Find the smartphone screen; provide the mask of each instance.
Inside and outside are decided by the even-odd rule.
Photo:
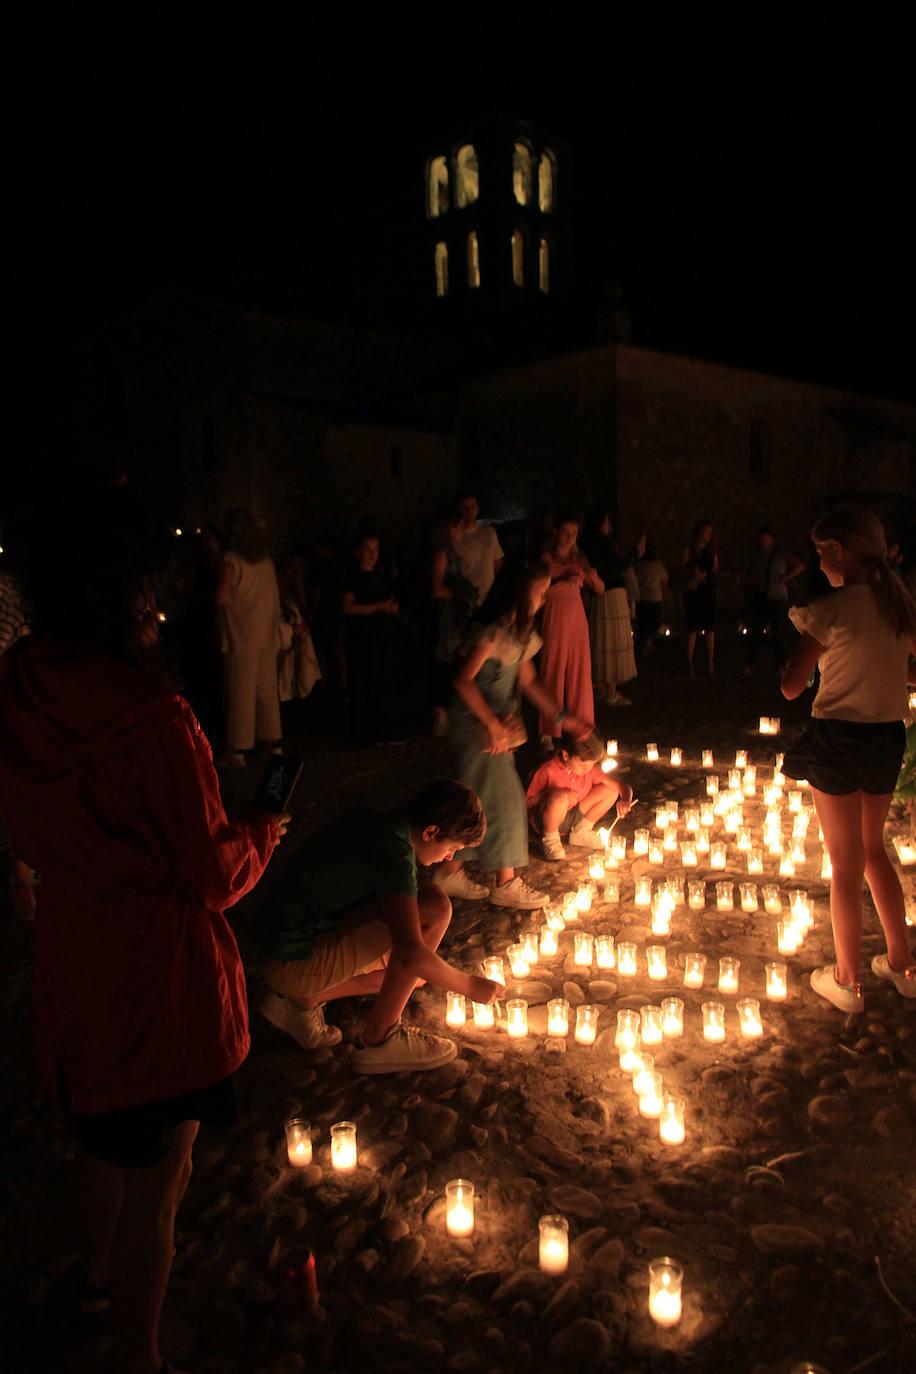
[[[291,797],[303,768],[302,760],[293,756],[274,756],[269,762],[252,802],[253,809],[274,814],[281,814],[287,811]]]

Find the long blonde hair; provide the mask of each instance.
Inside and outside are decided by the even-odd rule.
[[[868,570],[868,581],[880,615],[898,637],[913,637],[916,633],[916,602],[888,562],[885,534],[879,518],[871,511],[851,504],[838,508],[818,521],[812,531],[812,538],[819,543],[834,541],[858,557]]]

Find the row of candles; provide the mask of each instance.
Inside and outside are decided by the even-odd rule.
[[[648,1005],[633,1013],[639,1026],[642,1044],[656,1044],[667,1038],[680,1038],[684,1032],[684,1001],[672,995],[657,1005]],[[594,1004],[580,1004],[576,1009],[574,1038],[577,1043],[587,1045],[595,1044],[601,1007]],[[759,1038],[763,1033],[759,999],[741,998],[735,1003],[742,1038]],[[529,1032],[527,999],[510,997],[505,1003],[505,1025],[508,1036],[514,1039],[525,1038]],[[569,1034],[571,1005],[564,997],[547,1001],[547,1037],[564,1038]],[[702,1005],[704,1040],[720,1043],[725,1038],[725,1004],[705,1001]],[[767,1001],[785,1001],[787,994],[787,969],[785,963],[767,963]],[[458,1030],[467,1023],[466,1001],[461,994],[447,993],[446,1024]],[[738,959],[720,959],[719,994],[736,994],[738,990]],[[498,1005],[473,1002],[473,1022],[477,1029],[491,1029],[497,1023]],[[706,957],[696,954],[685,970],[685,986],[702,987]],[[618,1012],[618,1026],[623,1012]]]
[[[773,736],[779,734],[781,726],[779,718],[773,717],[760,717],[759,730],[760,735]],[[684,751],[682,746],[670,746],[668,753],[668,761],[671,767],[684,767]],[[661,752],[656,742],[647,742],[646,747],[646,761],[654,763],[661,761]],[[715,758],[713,749],[706,748],[701,751],[701,766],[705,769],[715,768]],[[747,762],[748,750],[738,750],[736,754],[736,766],[745,766]]]

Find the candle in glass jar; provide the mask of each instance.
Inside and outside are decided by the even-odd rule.
[[[718,989],[720,993],[736,993],[738,989],[739,979],[740,960],[732,957],[722,957],[719,961],[719,968]]]
[[[822,880],[829,881],[832,877],[832,865],[828,852],[824,850],[822,856],[822,862],[820,875]]]
[[[791,856],[784,854],[780,860],[779,871],[780,876],[787,877],[795,877],[795,864]]]
[[[719,779],[717,775],[712,774],[707,776],[706,781],[706,791],[708,796],[715,797],[718,795],[720,786]]]
[[[760,1004],[757,999],[738,999],[736,1006],[739,1022],[739,1029],[742,1037],[751,1039],[760,1038],[763,1034],[763,1028],[760,1013]]]
[[[620,900],[620,880],[618,876],[606,873],[604,881],[604,894],[606,902],[616,905]]]
[[[710,867],[713,869],[724,870],[727,865],[727,843],[718,841],[711,844],[710,859]]]
[[[638,907],[646,907],[650,906],[652,898],[652,890],[651,879],[647,876],[641,876],[636,878],[635,885],[634,904]]]
[[[597,832],[601,846],[607,852],[611,831],[610,827],[603,826],[598,828]]]
[[[793,843],[790,853],[791,861],[797,866],[803,866],[806,862],[806,851],[804,843],[800,838],[796,838]]]
[[[595,1042],[600,1009],[597,1005],[584,1004],[576,1008],[576,1018],[575,1039],[577,1043],[590,1045]]]
[[[698,856],[702,855],[705,856],[710,853],[710,840],[708,830],[704,829],[697,835],[696,842],[696,851]]]
[[[783,796],[779,788],[772,784],[764,789],[763,796],[764,803],[769,807],[776,805]]]
[[[577,895],[574,891],[564,895],[562,906],[562,910],[565,924],[568,925],[579,921],[579,913],[576,899]]]
[[[784,852],[784,848],[781,830],[776,830],[767,834],[766,843],[769,854],[775,857],[782,857]],[[793,866],[793,875],[794,873],[794,864]]]
[[[635,943],[624,941],[618,942],[616,954],[618,975],[625,977],[631,977],[637,974],[637,947]]]
[[[679,812],[679,804],[677,800],[671,799],[666,802],[666,807],[669,819],[669,825],[676,825],[678,820]]]
[[[667,807],[663,805],[659,805],[656,809],[655,818],[655,824],[657,829],[663,831],[668,828],[669,818]]]
[[[899,862],[903,866],[910,866],[916,863],[916,842],[907,837],[898,835],[893,838],[893,843]]]
[[[594,943],[595,959],[598,969],[613,969],[616,963],[614,937],[608,934],[597,934]]]
[[[303,1119],[297,1118],[286,1122],[285,1132],[289,1163],[295,1167],[304,1167],[310,1164],[313,1158],[313,1152],[310,1123]]]
[[[603,881],[605,874],[605,868],[603,860],[593,860],[589,865],[588,873],[590,879],[596,882]]]
[[[724,818],[724,827],[727,833],[737,835],[743,824],[743,812],[736,808],[726,812]]]
[[[710,769],[714,767],[714,753],[712,749],[703,749],[701,756],[702,767],[705,769]]]
[[[620,834],[615,834],[611,836],[610,849],[612,856],[616,859],[618,863],[622,862],[626,859],[627,849],[627,836]]]
[[[495,1024],[495,1016],[493,1004],[489,1004],[472,1002],[474,1024],[477,1029],[492,1029]]]
[[[654,1057],[649,1051],[639,1050],[633,1053],[632,1082],[633,1090],[638,1100],[646,1086],[646,1077],[654,1072]]]
[[[344,1121],[331,1126],[330,1130],[331,1144],[331,1160],[332,1166],[336,1171],[345,1172],[355,1170],[357,1163],[357,1129],[355,1123]]]
[[[694,834],[700,829],[700,815],[699,808],[694,806],[685,809],[685,829],[690,834]]]
[[[780,962],[769,962],[765,964],[766,986],[766,998],[771,1001],[785,1001],[787,997],[787,964]]]
[[[594,896],[594,889],[592,884],[589,882],[580,884],[576,896],[576,907],[579,912],[587,912],[591,910]]]
[[[758,904],[757,885],[753,883],[740,883],[741,906],[743,911],[748,912],[754,912],[758,910]]]
[[[753,797],[756,793],[756,767],[749,766],[744,769],[742,784],[742,790],[745,797]]]
[[[671,748],[670,755],[670,764],[674,767],[680,767],[683,762],[683,751],[681,747],[676,746]]]
[[[763,853],[761,848],[757,847],[752,847],[747,853],[746,859],[747,865],[747,871],[749,875],[758,875],[762,874],[764,870]]]
[[[511,999],[506,1002],[507,1032],[510,1038],[524,1038],[528,1035],[527,1014],[527,1001],[523,999]]]
[[[701,805],[699,813],[701,826],[705,829],[711,829],[715,823],[715,816],[714,807],[711,802],[706,802]]]
[[[704,910],[706,901],[706,887],[704,879],[690,879],[688,882],[688,905],[691,910]]]
[[[565,922],[562,910],[559,906],[548,906],[545,911],[545,923],[550,930],[558,934],[565,928]]]
[[[795,922],[791,919],[780,920],[777,924],[777,949],[780,954],[789,955],[797,953],[799,942],[800,933]]]
[[[506,982],[503,959],[499,956],[491,956],[484,959],[482,965],[484,976],[490,980],[501,983],[505,988]]]
[[[507,952],[512,973],[515,978],[527,978],[530,973],[530,967],[525,954],[525,947],[521,944],[513,944],[508,947]]]
[[[803,802],[803,794],[800,790],[794,789],[789,791],[788,796],[789,813],[798,813],[801,809]]]
[[[646,753],[647,761],[652,762],[657,762],[659,758],[659,751],[656,743],[648,743],[646,747]]]
[[[541,960],[549,959],[555,957],[558,952],[558,932],[546,924],[542,927],[540,935],[539,956]]]
[[[646,1045],[660,1044],[663,1039],[662,1008],[657,1005],[647,1005],[640,1010],[640,1026],[641,1044]]]
[[[704,1040],[715,1043],[725,1041],[725,1005],[718,1002],[704,1002],[701,1007],[703,1019],[703,1028]]]
[[[728,770],[728,785],[730,791],[741,791],[742,785],[742,769],[740,766]]]
[[[452,1027],[459,1027],[464,1025],[467,1019],[465,997],[461,993],[447,991],[446,1024]]]
[[[640,1012],[630,1009],[623,1009],[618,1011],[615,1038],[615,1046],[620,1053],[637,1051],[640,1043],[641,1023]]]
[[[673,902],[667,891],[660,891],[655,894],[652,904],[651,933],[658,937],[668,936],[670,932],[673,909]]]
[[[538,935],[535,930],[530,930],[525,932],[521,935],[520,942],[523,948],[525,960],[529,965],[537,963],[539,952],[539,946]]]
[[[634,856],[643,856],[648,854],[649,846],[649,831],[646,829],[637,829],[634,833],[634,837],[633,852]]]
[[[666,1256],[649,1262],[649,1313],[656,1324],[664,1328],[669,1328],[678,1324],[682,1314],[682,1293],[683,1271],[681,1266],[675,1261]]]
[[[568,1233],[568,1222],[565,1217],[557,1215],[544,1215],[539,1220],[539,1263],[542,1271],[551,1275],[559,1275],[566,1272],[568,1265],[569,1246]]]
[[[577,932],[574,937],[574,961],[577,966],[591,966],[593,958],[593,945],[592,936],[585,932]]]
[[[464,1179],[455,1179],[446,1184],[446,1226],[448,1234],[457,1238],[466,1237],[472,1234],[474,1229],[474,1184]]]
[[[684,976],[683,981],[685,987],[703,988],[707,960],[705,955],[697,952],[690,952],[685,955]]]
[[[759,733],[762,735],[768,735],[771,733],[770,724],[770,717],[761,716],[759,719]]]
[[[666,952],[664,946],[649,945],[646,949],[646,954],[649,979],[653,981],[662,981],[666,979],[667,975]]]
[[[655,841],[651,842],[648,856],[650,864],[654,866],[662,866],[664,863],[664,850],[662,845]]]
[[[679,997],[664,998],[661,1004],[663,1034],[665,1038],[680,1038],[683,1034],[684,1003]]]
[[[664,833],[662,844],[663,851],[667,853],[676,853],[678,848],[677,828],[670,825]]]
[[[730,881],[716,882],[716,902],[718,911],[732,911],[734,907],[734,896],[733,885]]]
[[[646,1119],[658,1119],[661,1113],[662,1089],[663,1084],[662,1075],[656,1072],[641,1074],[642,1090],[639,1096],[639,1114]]]
[[[746,749],[742,749],[735,752],[735,767],[738,769],[744,769],[748,763],[748,755]]]
[[[684,1142],[685,1136],[685,1099],[666,1092],[662,1100],[660,1118],[660,1127],[659,1132],[661,1141],[670,1145],[678,1145]]]
[[[697,849],[695,841],[686,841],[681,843],[681,859],[684,867],[693,867],[697,866]]]
[[[740,825],[736,833],[736,842],[738,850],[743,853],[749,852],[752,847],[752,836],[749,828]]]
[[[548,1022],[548,1037],[564,1037],[568,1034],[569,1024],[569,1003],[564,999],[553,999],[547,1002]]]

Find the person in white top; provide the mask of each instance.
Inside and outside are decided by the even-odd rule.
[[[916,968],[909,946],[902,888],[884,846],[884,826],[903,755],[910,656],[916,649],[916,602],[890,567],[881,523],[873,513],[848,505],[817,522],[811,534],[826,578],[838,591],[789,613],[802,638],[785,671],[781,689],[788,700],[800,696],[817,664],[822,679],[812,707],[812,721],[786,755],[782,769],[787,777],[808,780],[832,865],[831,910],[837,961],[810,974],[813,989],[843,1011],[860,1012],[865,1005],[858,977],[863,918],[862,881],[867,880],[883,929],[888,951],[872,959],[872,970],[906,997],[916,999]]]
[[[504,554],[495,530],[491,525],[478,523],[479,504],[476,496],[466,494],[458,497],[458,508],[462,521],[460,538],[457,542],[457,553],[462,575],[478,589],[477,605],[481,605],[485,600],[504,561]]]
[[[276,745],[282,733],[278,689],[278,654],[281,613],[278,585],[273,561],[267,554],[263,525],[247,510],[229,511],[226,521],[226,550],[215,597],[220,607],[220,647],[222,654],[226,720],[225,750],[220,761],[225,766],[241,767],[245,762],[243,751],[252,749],[257,741]]]

